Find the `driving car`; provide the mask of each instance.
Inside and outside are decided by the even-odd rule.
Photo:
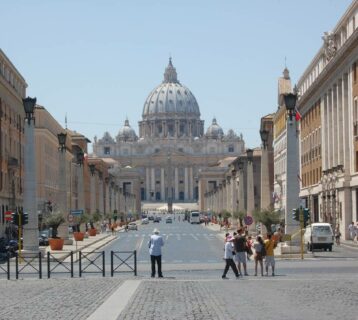
[[[128,230],[138,230],[138,227],[136,223],[134,222],[130,222],[128,225]]]
[[[148,224],[149,222],[148,218],[144,218],[141,220],[141,224]]]
[[[171,217],[167,217],[166,219],[166,223],[172,223],[172,218]]]

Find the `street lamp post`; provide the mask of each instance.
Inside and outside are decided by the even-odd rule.
[[[35,151],[35,136],[34,138],[35,120],[34,113],[36,102],[36,98],[26,97],[28,98],[23,99],[23,103],[25,112],[25,119],[28,123],[24,127],[25,138],[24,151],[24,202],[23,200],[24,212],[28,212],[28,223],[24,227],[24,233],[23,237],[24,241],[24,249],[25,251],[37,254],[39,250],[38,231],[37,195],[36,194],[37,189],[36,174]]]
[[[66,147],[67,133],[60,132],[57,136],[58,136],[59,148],[58,147],[59,153],[59,207],[60,211],[63,215],[65,222],[60,225],[59,230],[59,236],[64,240],[64,244],[72,244],[73,242],[69,237],[68,226],[69,228],[68,219],[68,214],[67,187],[67,181],[66,158],[66,152],[67,148]]]
[[[289,234],[293,232],[297,228],[298,224],[293,218],[291,214],[292,210],[299,207],[299,167],[299,145],[297,121],[292,120],[293,116],[295,116],[297,93],[289,93],[284,95],[284,99],[287,112],[286,137],[286,189],[285,222],[285,232]]]

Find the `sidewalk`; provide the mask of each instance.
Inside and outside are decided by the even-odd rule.
[[[124,228],[117,228],[113,236],[111,232],[109,233],[101,233],[94,236],[89,236],[82,241],[75,241],[73,238],[73,244],[69,245],[64,245],[61,251],[56,250],[52,251],[49,245],[45,249],[45,253],[47,256],[47,252],[56,256],[56,258],[60,259],[62,254],[65,258],[71,251],[74,253],[85,250],[86,252],[90,252],[95,251],[99,249],[107,244],[117,238],[119,232],[123,232]]]
[[[340,243],[341,245],[346,247],[358,249],[358,241],[346,240],[340,240]]]

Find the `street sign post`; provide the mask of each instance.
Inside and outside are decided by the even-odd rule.
[[[6,211],[4,215],[5,217],[5,221],[12,221],[12,212],[10,211]]]
[[[247,225],[251,225],[253,222],[253,218],[250,216],[245,216],[244,219],[245,224]]]
[[[84,212],[84,210],[80,209],[76,209],[78,210],[70,210],[70,214],[75,216],[78,215],[82,215]]]

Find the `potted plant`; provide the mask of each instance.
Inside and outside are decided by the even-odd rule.
[[[51,250],[61,250],[63,249],[64,239],[59,238],[57,235],[59,226],[63,223],[65,222],[65,220],[62,213],[59,212],[51,214],[45,218],[45,223],[48,227],[52,228],[52,238],[49,239],[49,243],[51,248]]]
[[[85,232],[81,231],[81,227],[80,229],[82,223],[85,223],[86,227],[86,232],[87,230],[87,223],[89,220],[89,218],[87,214],[83,213],[78,217],[76,219],[76,224],[73,226],[74,230],[73,234],[75,241],[83,241],[83,240],[85,236]]]
[[[102,217],[99,212],[95,212],[90,219],[90,229],[88,231],[89,236],[95,236],[97,233],[97,229],[95,228],[94,223],[98,222]]]

